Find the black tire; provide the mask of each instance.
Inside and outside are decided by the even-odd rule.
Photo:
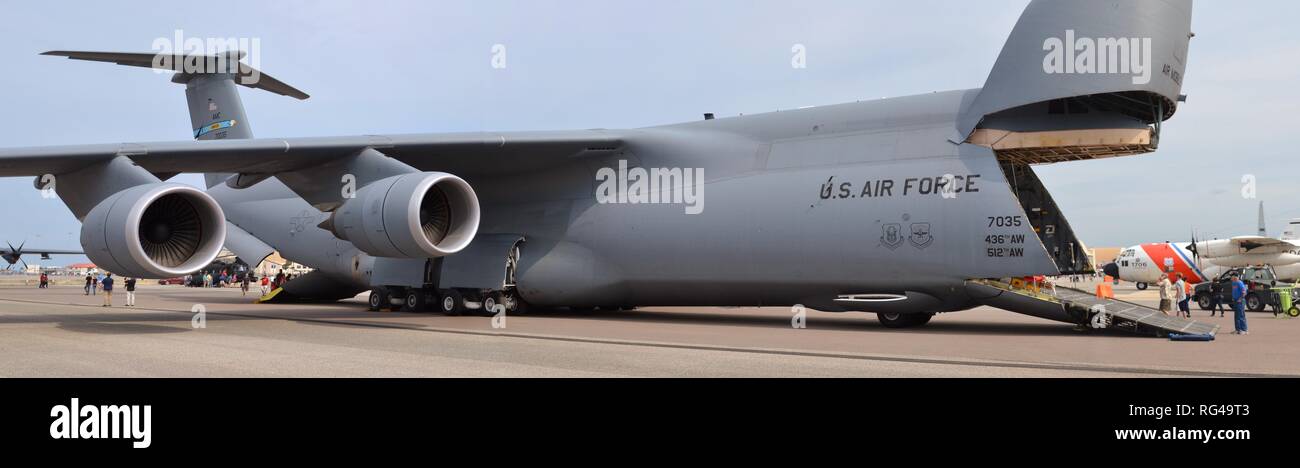
[[[385,287],[377,287],[372,289],[369,298],[368,303],[370,311],[378,311],[388,307],[390,307],[388,300],[388,293]]]
[[[1246,297],[1246,306],[1248,310],[1256,312],[1264,311],[1266,306],[1266,302],[1257,294],[1251,294]]]
[[[1136,288],[1141,291],[1148,289],[1148,284],[1143,282],[1139,282],[1137,283],[1136,284]]]
[[[1212,305],[1212,301],[1209,295],[1198,295],[1196,298],[1197,306],[1202,310],[1210,310]]]
[[[490,316],[495,316],[497,313],[496,306],[504,304],[501,295],[497,292],[492,292],[484,296],[482,303],[482,309],[484,314]]]
[[[1293,318],[1295,318],[1300,317],[1300,306],[1293,306],[1287,311],[1287,315]]]
[[[934,314],[927,314],[923,313],[917,314],[887,313],[877,313],[878,319],[883,326],[887,328],[897,329],[918,327],[927,324],[932,319]]]
[[[519,295],[517,291],[511,291],[509,292],[503,292],[499,293],[498,300],[506,307],[509,314],[519,316],[541,311],[539,308],[534,307],[529,304]]]
[[[443,290],[439,299],[439,309],[445,314],[451,316],[458,316],[463,315],[466,309],[463,296],[459,291],[453,290]]]
[[[412,288],[407,290],[403,303],[403,310],[407,312],[422,312],[426,311],[428,307],[426,294],[424,290]]]

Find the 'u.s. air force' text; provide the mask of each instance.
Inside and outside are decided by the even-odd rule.
[[[820,195],[822,200],[841,199],[864,199],[885,198],[897,196],[926,195],[942,196],[946,198],[953,198],[962,193],[979,193],[978,185],[981,175],[976,174],[966,175],[945,175],[933,177],[909,178],[900,180],[892,179],[884,179],[868,180],[859,184],[852,182],[836,182],[833,175],[821,186]]]

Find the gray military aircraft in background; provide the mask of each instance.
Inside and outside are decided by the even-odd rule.
[[[285,284],[280,298],[335,300],[370,290],[372,307],[436,308],[455,315],[473,309],[520,311],[526,307],[783,306],[802,304],[818,310],[875,312],[887,327],[927,324],[934,314],[988,305],[1015,309],[981,280],[1090,272],[1095,266],[1031,166],[1148,153],[1158,148],[1161,124],[1177,110],[1190,40],[1191,0],[1034,0],[1016,25],[982,88],[626,130],[386,135],[310,138],[254,138],[236,84],[302,99],[308,95],[243,63],[215,71],[196,71],[182,63],[238,61],[243,54],[175,57],[125,53],[57,51],[46,55],[174,70],[173,82],[184,84],[196,141],[108,144],[0,150],[0,176],[55,177],[57,194],[84,224],[80,238],[88,256],[105,270],[136,278],[184,275],[209,263],[224,245],[253,266],[273,251],[316,270]],[[179,173],[206,173],[207,191],[164,181]],[[1079,317],[1056,311],[1036,315],[1077,322]]]
[[[17,262],[22,262],[24,267],[28,266],[22,258],[25,255],[39,255],[42,260],[46,260],[50,259],[52,255],[83,255],[82,251],[55,249],[31,248],[25,248],[26,243],[24,240],[18,247],[14,247],[11,243],[7,243],[7,248],[0,246],[0,258],[7,262],[6,269],[11,269]]]

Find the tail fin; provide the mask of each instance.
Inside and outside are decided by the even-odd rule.
[[[1281,237],[1282,240],[1295,241],[1300,241],[1300,219],[1292,219],[1287,228],[1283,233]]]
[[[1265,220],[1264,205],[1263,201],[1260,201],[1258,211],[1258,235],[1261,237],[1267,237],[1266,222]]]
[[[1114,112],[1154,125],[1157,137],[1159,123],[1172,116],[1179,102],[1191,33],[1192,0],[1114,0],[1103,2],[1068,0],[1034,0],[1029,4],[1007,41],[984,87],[963,114],[958,130],[965,139],[991,115],[1040,103],[1045,114],[1077,114],[1090,108]]]
[[[240,61],[245,55],[239,50],[217,55],[172,55],[145,53],[62,51],[49,51],[41,55],[61,56],[76,60],[107,62],[122,65],[174,71],[173,82],[186,85],[186,94],[194,137],[198,140],[237,139],[253,138],[253,134],[235,84],[263,90],[303,100],[308,99],[308,95]],[[227,179],[230,174],[205,174],[206,185],[211,187]]]

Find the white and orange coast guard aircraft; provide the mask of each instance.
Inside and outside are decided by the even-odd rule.
[[[1270,265],[1280,280],[1300,280],[1300,218],[1290,221],[1287,229],[1280,238],[1262,236],[1263,226],[1261,221],[1261,235],[1193,242],[1177,243],[1168,242],[1143,244],[1123,249],[1114,263],[1105,265],[1103,269],[1106,274],[1123,280],[1137,283],[1138,289],[1145,289],[1150,284],[1157,282],[1161,274],[1182,274],[1192,285],[1214,279],[1231,268]]]

